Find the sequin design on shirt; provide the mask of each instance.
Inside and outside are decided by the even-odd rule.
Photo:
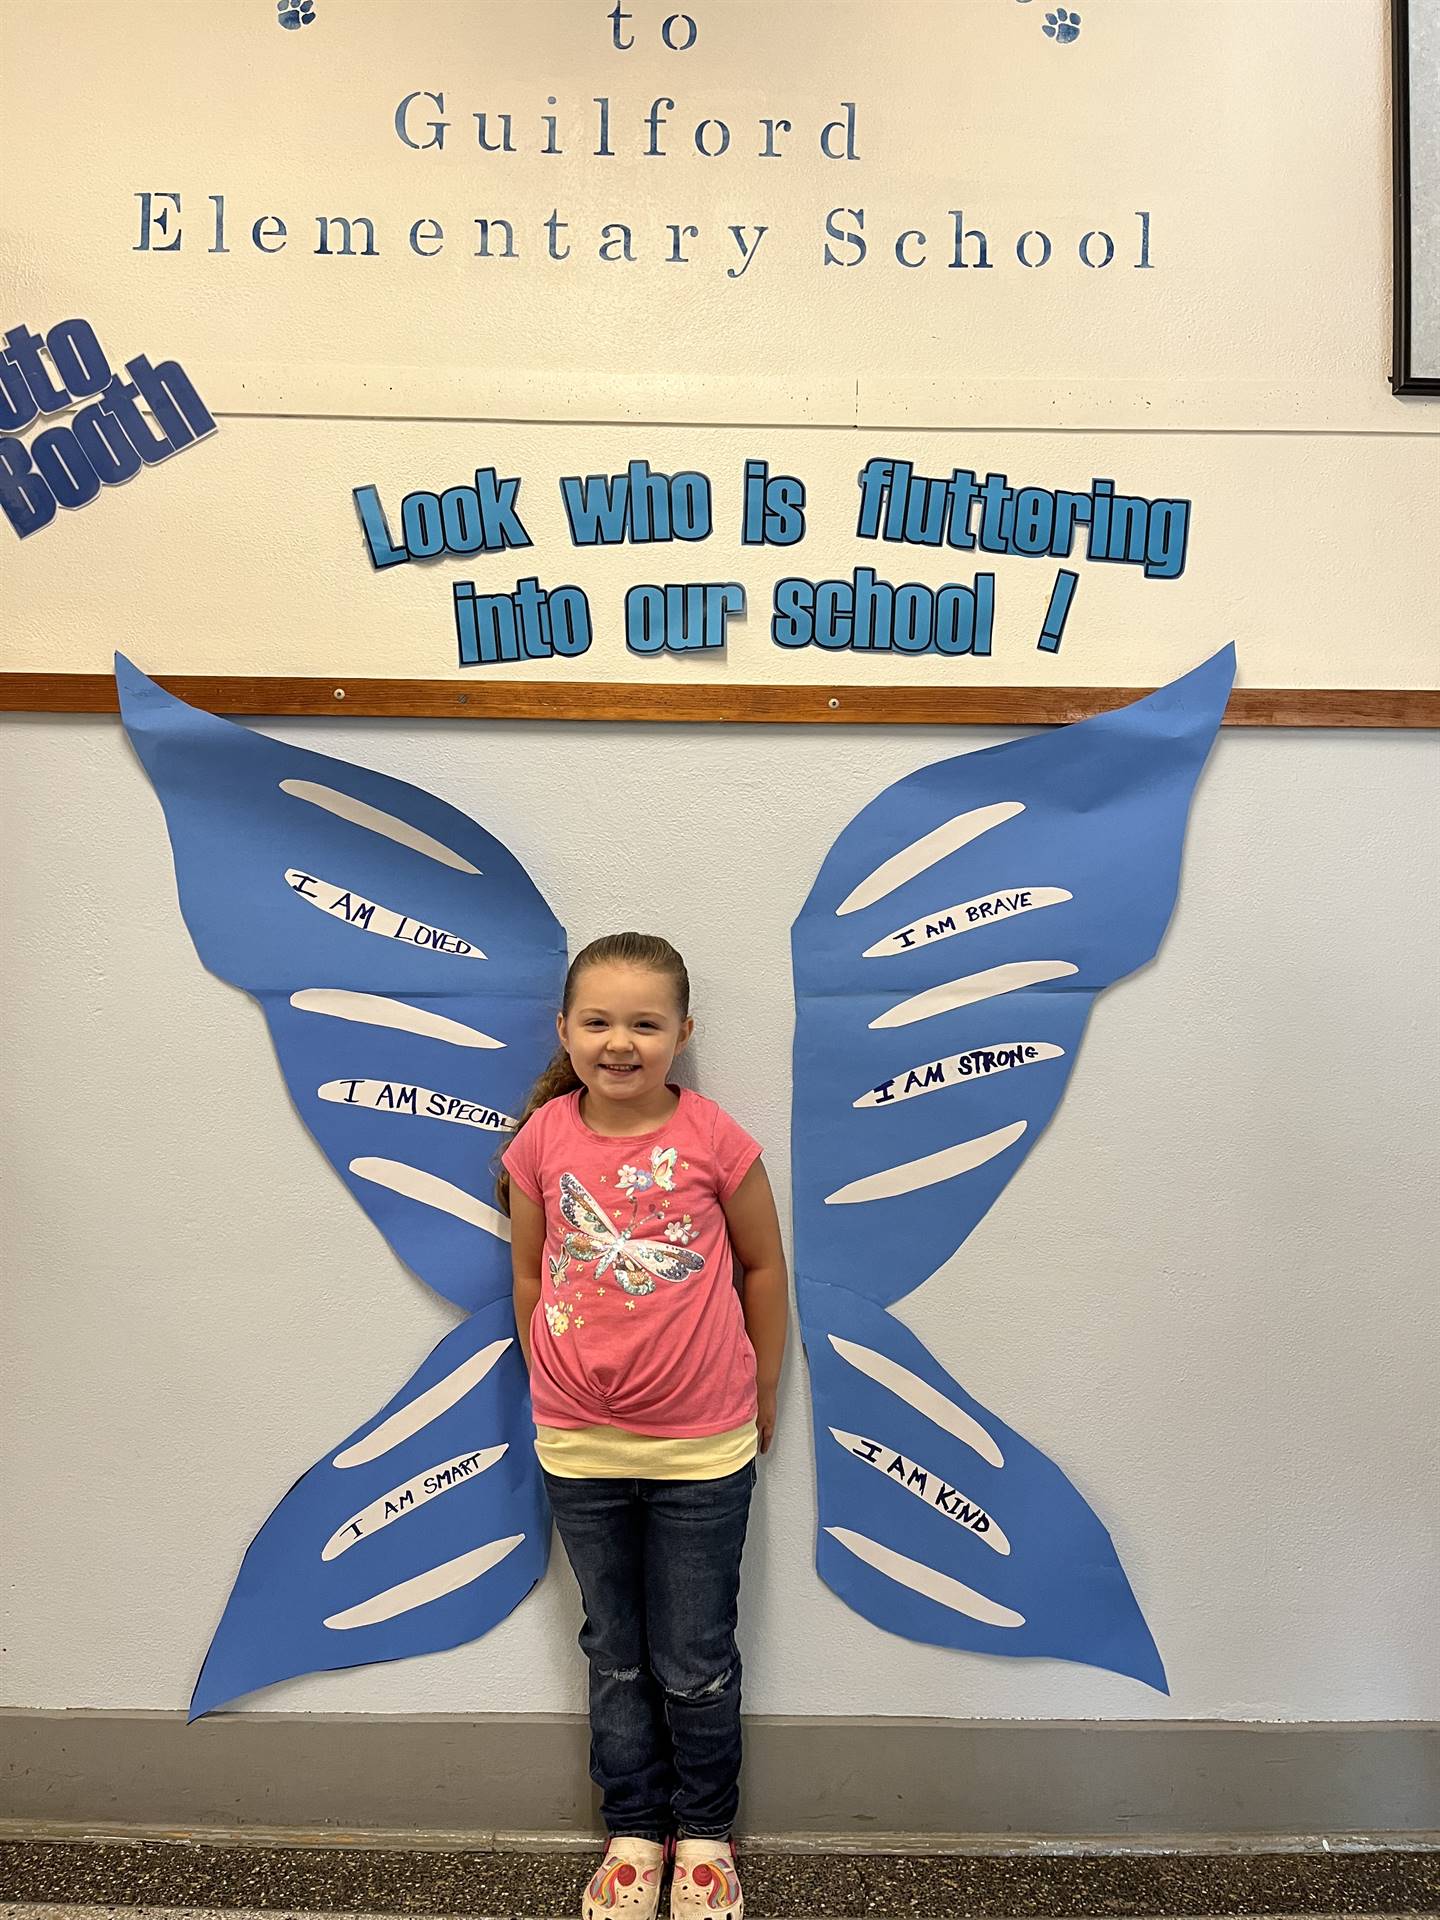
[[[626,1163],[617,1170],[616,1187],[629,1206],[629,1217],[618,1225],[572,1172],[560,1174],[560,1210],[568,1228],[560,1254],[549,1259],[550,1279],[556,1291],[571,1284],[576,1271],[590,1270],[590,1277],[598,1281],[611,1272],[625,1293],[640,1297],[654,1292],[657,1279],[681,1283],[703,1268],[705,1259],[684,1244],[695,1232],[690,1215],[667,1219],[670,1202],[654,1196],[673,1192],[677,1156],[675,1148],[658,1147],[652,1151],[648,1168]],[[565,1333],[573,1318],[568,1301],[546,1304],[547,1323],[555,1336]],[[661,1228],[664,1239],[643,1237],[644,1228]]]

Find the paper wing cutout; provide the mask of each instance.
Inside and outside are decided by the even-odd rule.
[[[553,1022],[565,965],[565,934],[513,854],[459,810],[407,783],[269,738],[181,703],[117,655],[116,673],[124,725],[165,809],[183,916],[204,966],[260,1000],[297,1111],[351,1192],[405,1264],[453,1303],[469,1309],[511,1292],[508,1221],[492,1206],[491,1160],[553,1046]]]
[[[192,1720],[241,1695],[296,1675],[442,1650],[474,1639],[507,1616],[545,1573],[551,1519],[535,1461],[528,1391],[509,1300],[498,1300],[470,1315],[437,1346],[404,1389],[371,1421],[302,1477],[266,1522],[247,1552],[197,1683],[189,1712]]]
[[[469,1314],[376,1421],[297,1482],[252,1543],[196,1688],[191,1718],[279,1678],[450,1647],[485,1632],[511,1611],[546,1569],[550,1531],[513,1314],[508,1221],[493,1207],[493,1158],[551,1048],[565,965],[565,934],[513,854],[461,812],[409,784],[242,729],[176,700],[117,655],[116,672],[124,724],[165,809],[183,915],[204,965],[260,1000],[294,1105],[343,1181],[402,1261]],[[381,1452],[365,1435],[392,1434]]]
[[[797,1299],[811,1377],[819,1504],[816,1567],[828,1585],[867,1620],[905,1637],[974,1651],[1065,1658],[1120,1672],[1167,1691],[1162,1663],[1106,1529],[1056,1465],[972,1398],[887,1308],[921,1285],[963,1244],[1041,1135],[1066,1085],[1095,994],[1153,957],[1173,909],[1189,801],[1223,714],[1236,664],[1232,648],[1137,704],[1057,731],[938,762],[897,782],[857,815],[834,844],[791,934],[797,1002],[792,1135]]]

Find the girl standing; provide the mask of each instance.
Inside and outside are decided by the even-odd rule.
[[[775,1205],[756,1141],[714,1103],[668,1078],[693,1029],[685,962],[664,939],[627,932],[594,941],[571,962],[557,1028],[561,1048],[532,1093],[504,1159],[499,1198],[511,1215],[516,1320],[530,1375],[537,1452],[562,1542],[579,1584],[586,1615],[579,1642],[588,1658],[592,1777],[600,1788],[609,1846],[585,1894],[584,1919],[651,1920],[667,1859],[673,1859],[672,1916],[739,1920],[744,1907],[730,1839],[739,1799],[741,1663],[735,1637],[740,1566],[758,1454],[770,1449],[787,1324],[788,1285]]]

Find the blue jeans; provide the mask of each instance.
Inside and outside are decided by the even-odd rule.
[[[572,1479],[543,1474],[562,1543],[577,1578],[586,1615],[578,1642],[588,1659],[592,1778],[602,1791],[602,1815],[608,1832],[662,1841],[671,1833],[714,1838],[730,1835],[738,1809],[741,1754],[741,1661],[735,1637],[741,1559],[757,1467],[754,1463],[716,1480]]]

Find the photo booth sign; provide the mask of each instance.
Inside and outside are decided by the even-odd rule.
[[[567,0],[523,8],[508,0],[228,0],[199,14],[174,0],[142,12],[80,0],[63,10],[5,9],[0,147],[17,193],[0,274],[0,544],[6,549],[5,704],[111,705],[110,650],[127,646],[172,684],[230,711],[571,712],[682,718],[1074,718],[1233,640],[1246,667],[1232,718],[1403,723],[1430,712],[1437,489],[1433,416],[1390,393],[1383,21],[1370,10],[1287,1],[1243,11],[1214,0],[1050,10],[1023,0],[799,0],[784,8],[696,0],[690,11]]]

